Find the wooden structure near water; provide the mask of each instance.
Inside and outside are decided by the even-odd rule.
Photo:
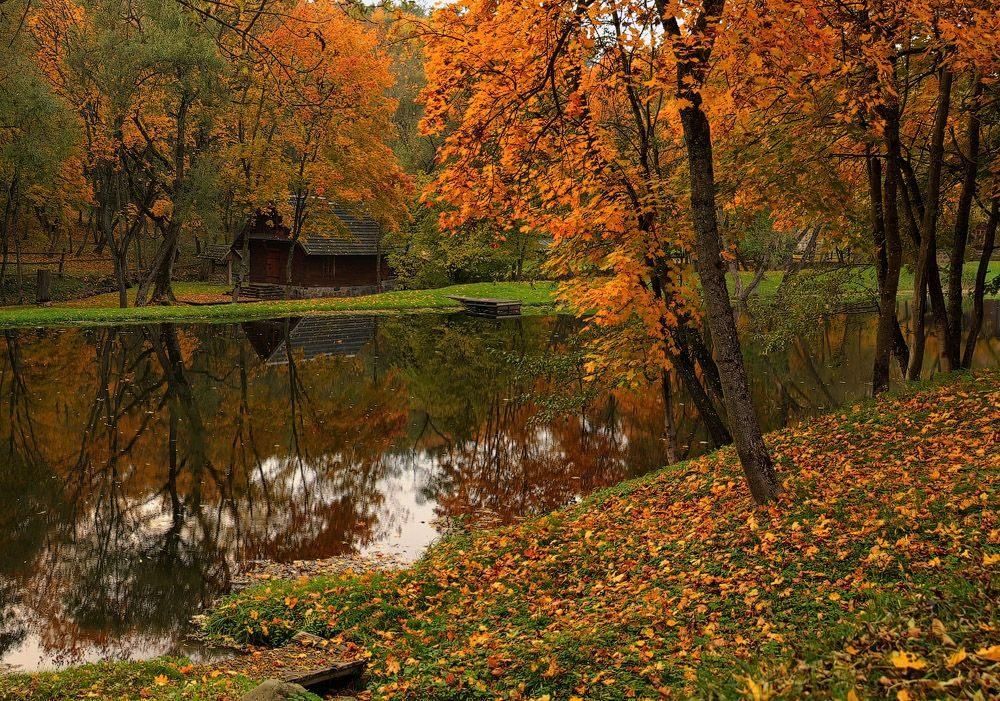
[[[521,315],[521,302],[517,300],[507,300],[491,298],[476,298],[456,296],[449,297],[460,302],[471,315],[490,318],[516,317]]]

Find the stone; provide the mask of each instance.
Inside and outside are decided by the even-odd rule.
[[[321,698],[308,691],[300,685],[275,679],[268,679],[243,696],[241,701],[313,701]]]

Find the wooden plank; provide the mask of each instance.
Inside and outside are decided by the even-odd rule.
[[[509,300],[490,298],[474,298],[458,296],[450,296],[450,298],[460,302],[471,315],[493,318],[519,316],[521,312],[521,302],[516,300]]]

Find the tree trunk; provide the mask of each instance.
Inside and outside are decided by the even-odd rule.
[[[775,498],[779,490],[779,484],[755,414],[721,256],[722,247],[716,212],[713,155],[710,125],[700,106],[700,95],[693,94],[691,104],[680,111],[688,157],[693,227],[695,232],[696,267],[701,283],[710,328],[717,359],[730,428],[749,488],[756,502],[762,504]]]
[[[698,377],[693,353],[690,344],[690,339],[684,334],[684,329],[680,329],[673,335],[678,351],[670,355],[671,361],[709,434],[710,439],[714,447],[718,448],[732,443],[732,437],[723,418],[719,414],[711,397]]]
[[[172,288],[171,282],[173,274],[173,267],[178,248],[180,230],[180,224],[171,221],[167,226],[164,232],[163,238],[153,258],[150,269],[139,285],[136,297],[136,306],[144,306],[154,304],[168,304],[176,300]]]
[[[973,87],[972,102],[968,116],[967,129],[968,151],[966,155],[963,182],[958,204],[950,257],[947,309],[948,335],[946,339],[946,354],[952,368],[966,367],[961,352],[962,326],[963,279],[964,261],[970,226],[971,210],[976,191],[976,181],[980,144],[979,102],[982,92],[982,84],[977,78]]]
[[[896,297],[898,290],[902,253],[898,212],[898,197],[900,148],[899,133],[899,114],[897,105],[883,109],[886,162],[884,187],[880,189],[879,203],[883,211],[884,239],[877,255],[879,270],[885,269],[880,275],[882,282],[879,287],[879,316],[872,381],[874,395],[887,391],[889,384],[889,367],[899,328],[896,310]]]
[[[984,238],[983,248],[980,258],[973,293],[973,312],[970,321],[962,363],[963,367],[967,368],[971,366],[984,315],[984,304],[985,286],[991,257],[995,246],[997,230],[1000,223],[1000,197],[992,199],[992,204]]]
[[[927,191],[925,200],[919,252],[915,268],[911,326],[912,348],[907,374],[909,380],[919,380],[922,369],[926,337],[925,328],[926,304],[929,276],[932,272],[937,276],[936,265],[931,265],[932,257],[936,264],[936,229],[940,199],[941,175],[944,158],[944,139],[950,107],[950,98],[952,75],[948,69],[942,69],[939,78],[938,101],[930,148]],[[942,331],[947,334],[947,323]]]
[[[664,435],[666,458],[667,464],[673,464],[677,462],[676,438],[676,427],[673,417],[672,409],[673,407],[671,381],[671,377],[669,371],[663,370],[661,373],[661,390],[664,409]]]

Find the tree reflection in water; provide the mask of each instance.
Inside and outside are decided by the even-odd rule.
[[[708,437],[674,378],[666,393],[658,382],[639,389],[596,387],[584,381],[576,342],[578,323],[566,317],[530,317],[496,322],[454,315],[414,317],[312,317],[226,325],[176,326],[168,324],[79,330],[6,331],[0,354],[0,661],[29,667],[167,652],[182,638],[188,618],[224,590],[244,562],[267,558],[286,561],[386,549],[414,558],[435,535],[432,519],[487,514],[500,522],[558,507],[603,486],[707,450]],[[875,326],[863,316],[829,319],[815,338],[799,339],[778,354],[748,349],[753,388],[765,426],[775,428],[867,395]],[[996,304],[992,304],[977,357],[980,366],[1000,364]],[[929,363],[938,355],[930,339],[927,352]]]

